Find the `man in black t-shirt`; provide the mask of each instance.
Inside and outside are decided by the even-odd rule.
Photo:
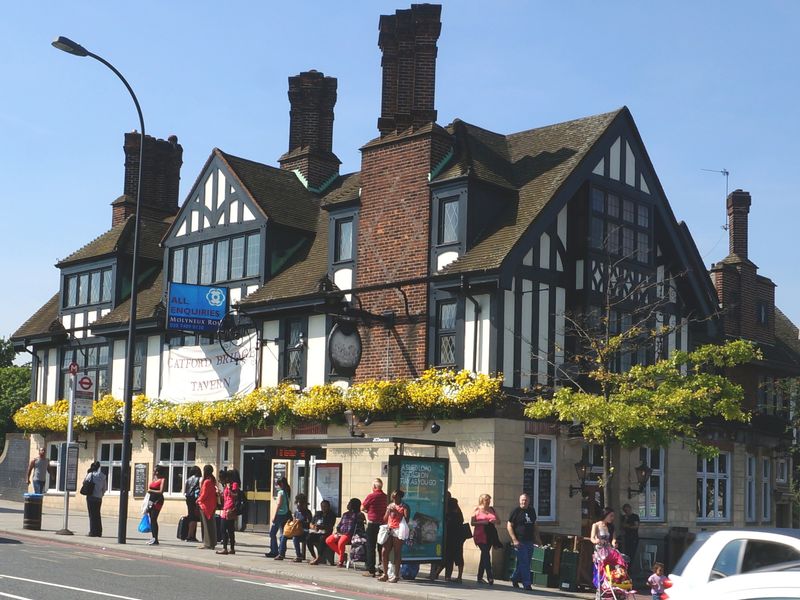
[[[519,498],[519,506],[512,511],[507,521],[507,529],[516,553],[516,567],[511,577],[512,585],[518,588],[520,581],[526,591],[531,589],[530,565],[534,544],[541,544],[538,529],[536,524],[537,516],[535,510],[530,504],[530,497],[524,492]]]

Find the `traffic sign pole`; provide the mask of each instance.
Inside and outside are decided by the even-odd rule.
[[[69,406],[68,414],[67,435],[67,442],[64,454],[64,462],[63,466],[64,472],[64,505],[63,526],[61,530],[56,531],[56,535],[73,535],[73,532],[68,528],[69,508],[69,466],[70,448],[72,444],[74,408],[75,402],[75,392],[77,384],[77,377],[78,365],[74,362],[69,365],[70,379]]]

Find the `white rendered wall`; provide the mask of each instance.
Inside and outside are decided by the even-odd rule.
[[[477,372],[488,374],[489,370],[490,312],[490,295],[479,295],[474,297],[480,308],[478,319],[477,359],[475,363]],[[464,368],[472,371],[475,347],[475,305],[468,297],[465,304],[464,359]]]
[[[279,378],[279,344],[273,341],[279,337],[279,321],[269,321],[264,323],[263,328],[263,339],[261,355],[261,381],[263,386],[274,386],[278,384]]]
[[[148,398],[155,398],[159,397],[160,382],[161,378],[161,336],[155,335],[147,338],[146,353],[144,392]]]
[[[54,404],[57,399],[56,397],[60,376],[60,372],[58,360],[58,350],[53,348],[48,351],[47,387],[45,398],[45,403],[50,404]]]
[[[125,364],[126,344],[126,340],[116,340],[113,345],[113,359],[111,369],[111,394],[116,398],[123,398],[124,394]]]
[[[307,344],[306,383],[309,386],[325,384],[325,363],[326,341],[326,319],[325,315],[311,315],[308,320],[308,340]]]
[[[513,287],[511,291],[504,291],[504,318],[503,320],[504,326],[500,336],[503,341],[503,363],[502,367],[504,376],[504,386],[513,387],[514,357],[516,334],[514,330],[515,298]]]

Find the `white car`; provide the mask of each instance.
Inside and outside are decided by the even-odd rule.
[[[703,600],[773,600],[796,599],[800,598],[800,569],[792,571],[787,570],[771,571],[761,571],[736,575],[717,580],[707,587],[714,591],[702,595]],[[795,561],[794,565],[800,564]]]
[[[800,574],[789,571],[781,571],[781,564],[800,560],[800,530],[784,529],[743,529],[700,533],[680,559],[668,577],[667,586],[661,600],[683,600],[693,598],[710,598],[718,596],[728,598],[756,598],[765,596],[743,595],[733,595],[736,590],[756,587],[759,582],[773,581],[779,583],[785,579],[797,582]],[[788,596],[778,591],[769,598],[800,598],[800,589],[794,583],[794,595]]]

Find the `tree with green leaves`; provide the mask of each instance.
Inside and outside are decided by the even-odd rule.
[[[567,326],[566,337],[575,344],[565,365],[555,365],[562,387],[541,390],[538,398],[525,407],[525,416],[535,419],[552,418],[581,425],[584,440],[603,447],[603,473],[598,485],[607,489],[615,470],[611,450],[615,444],[627,449],[641,446],[664,447],[679,439],[698,455],[713,455],[716,449],[703,442],[702,427],[705,420],[722,418],[727,421],[748,422],[749,414],[742,409],[743,389],[724,375],[723,371],[759,358],[759,351],[749,342],[733,341],[720,345],[704,345],[692,351],[672,351],[666,359],[665,339],[689,324],[678,319],[675,308],[679,300],[679,287],[684,274],[668,274],[656,282],[655,273],[637,275],[630,267],[632,255],[622,255],[616,230],[610,230],[604,244],[606,251],[601,284],[593,305],[574,315],[564,315]]]
[[[17,410],[30,401],[31,372],[30,365],[16,367],[13,363],[16,354],[10,341],[0,337],[0,452],[4,446],[6,433],[15,430],[12,416]]]

